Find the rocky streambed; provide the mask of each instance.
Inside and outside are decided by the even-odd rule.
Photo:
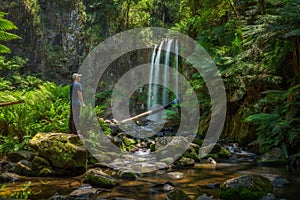
[[[274,149],[267,154],[260,156],[247,151],[235,144],[216,144],[208,158],[198,159],[197,154],[199,147],[198,143],[189,144],[188,150],[175,161],[170,157],[163,157],[158,160],[148,159],[152,152],[150,146],[156,145],[154,151],[158,151],[169,143],[177,144],[177,140],[182,139],[175,136],[163,137],[153,141],[140,141],[131,146],[132,150],[118,157],[103,155],[103,161],[95,160],[85,149],[77,136],[61,133],[39,133],[31,141],[32,151],[19,151],[4,157],[1,162],[1,172],[0,179],[1,183],[0,192],[0,197],[20,197],[34,199],[298,199],[299,194],[300,176],[299,168],[291,166],[283,158],[280,149]],[[137,167],[144,170],[133,170]],[[292,161],[297,163],[297,158]]]

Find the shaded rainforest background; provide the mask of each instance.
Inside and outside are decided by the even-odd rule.
[[[20,100],[26,100],[23,104],[0,108],[0,152],[4,154],[21,149],[28,149],[28,141],[38,132],[68,132],[69,100],[69,86],[71,74],[77,71],[82,61],[94,47],[107,38],[117,33],[134,28],[154,26],[176,30],[191,37],[207,50],[217,65],[223,78],[227,94],[227,116],[225,126],[221,136],[226,142],[237,142],[254,150],[259,153],[263,153],[275,147],[280,147],[287,156],[298,153],[300,149],[300,94],[300,0],[168,0],[51,0],[2,0],[0,4],[0,102],[10,102]],[[143,53],[133,52],[119,59],[110,66],[112,71],[106,73],[99,85],[99,91],[96,96],[97,105],[96,110],[98,117],[110,118],[110,108],[111,84],[117,80],[119,76],[135,65],[141,63],[149,63],[150,52]],[[210,118],[210,99],[204,82],[199,73],[190,67],[198,61],[192,58],[180,62],[181,71],[185,75],[196,92],[201,106],[201,120],[197,138],[204,138]],[[133,97],[137,101],[144,101],[145,96]],[[100,121],[108,135],[110,130]],[[168,113],[169,118],[176,118],[173,113]],[[115,76],[109,76],[113,72]]]

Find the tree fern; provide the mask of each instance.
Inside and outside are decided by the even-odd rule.
[[[20,37],[15,34],[7,32],[8,31],[13,30],[18,28],[14,25],[14,23],[6,19],[4,19],[5,14],[4,12],[0,12],[0,41],[9,41],[15,39],[20,39]],[[0,53],[10,53],[10,49],[4,45],[0,44]]]
[[[262,99],[254,106],[256,114],[250,114],[244,121],[248,123],[256,125],[256,129],[257,139],[251,144],[255,144],[259,146],[262,153],[274,147],[279,147],[286,148],[287,153],[293,152],[293,151],[298,149],[300,145],[299,141],[300,137],[300,105],[299,103],[300,85],[297,85],[284,92],[275,92],[269,93],[266,97]]]

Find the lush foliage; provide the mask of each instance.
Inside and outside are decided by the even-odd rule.
[[[244,145],[253,145],[261,153],[265,152],[274,147],[280,147],[289,155],[299,150],[299,129],[300,107],[299,102],[300,66],[300,0],[172,0],[168,1],[160,0],[85,0],[87,22],[84,36],[90,49],[106,38],[116,33],[136,27],[155,26],[170,28],[188,35],[194,39],[207,50],[219,68],[225,84],[227,97],[227,116],[222,138],[237,141]],[[67,132],[67,121],[69,113],[68,98],[68,86],[58,86],[53,83],[43,82],[35,77],[22,75],[17,70],[24,65],[25,61],[19,58],[7,59],[1,56],[0,61],[0,102],[24,100],[26,103],[0,109],[0,120],[1,142],[1,151],[6,152],[25,147],[26,140],[39,131],[58,131]],[[197,94],[200,103],[201,117],[199,136],[203,137],[208,127],[211,115],[210,97],[204,81],[199,73],[190,66],[198,64],[198,60],[191,57],[186,60],[181,60],[180,68]],[[109,86],[96,95],[97,106],[96,111],[97,116],[109,117],[110,113],[110,101],[111,89]],[[15,27],[3,19],[4,15],[0,13],[0,31],[7,31]],[[168,111],[167,116],[176,120],[177,109]],[[0,35],[0,40],[14,39],[6,36]],[[105,133],[109,135],[109,129],[105,126]],[[140,95],[137,100],[147,99]],[[87,112],[87,117],[93,117]],[[103,121],[99,121],[104,126]]]
[[[4,18],[5,14],[6,13],[0,12],[0,41],[9,41],[11,40],[21,38],[15,34],[7,32],[8,31],[15,29],[17,29],[17,28],[14,24],[14,23]],[[7,46],[0,44],[0,53],[10,53],[10,49]]]
[[[19,74],[18,69],[22,67],[25,61],[19,58],[14,58],[10,60],[6,60],[4,57],[0,57],[1,68],[0,69],[0,74],[5,75],[5,78],[1,78],[0,93],[0,102],[13,102],[24,99],[25,103],[4,107],[1,108],[0,113],[0,141],[1,139],[0,152],[5,152],[5,153],[24,148],[33,135],[38,132],[48,132],[52,131],[63,132],[68,132],[69,104],[69,86],[57,86],[55,83],[45,82],[37,78],[30,76],[24,76]]]
[[[23,184],[22,188],[15,191],[11,191],[10,195],[0,195],[1,198],[18,199],[29,199],[33,194],[33,193],[30,187],[31,183],[30,181],[28,182]],[[1,185],[0,190],[0,192],[5,189],[5,185]]]
[[[185,16],[173,28],[189,35],[200,43],[211,55],[221,71],[225,84],[228,100],[227,106],[228,110],[223,136],[229,139],[236,140],[243,144],[258,145],[260,154],[274,147],[280,147],[288,154],[295,153],[299,148],[299,122],[300,110],[297,95],[299,95],[299,78],[300,72],[299,57],[300,53],[299,38],[300,0],[280,1],[248,1],[244,0],[236,1],[207,1],[203,0],[181,4],[187,11]],[[198,93],[202,114],[202,121],[199,134],[205,133],[210,117],[209,113],[210,103],[206,87],[200,74],[193,72],[188,74],[193,87]],[[197,65],[197,60],[191,58],[187,60],[193,65]],[[188,69],[189,63],[184,64]]]

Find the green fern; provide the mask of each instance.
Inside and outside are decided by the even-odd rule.
[[[20,39],[20,37],[15,34],[7,32],[8,31],[13,30],[18,28],[14,25],[14,23],[6,19],[4,19],[4,17],[6,13],[2,12],[0,12],[0,41],[9,41],[15,39]],[[4,45],[0,44],[0,53],[10,53],[10,49]]]
[[[284,92],[277,92],[269,93],[266,97],[262,99],[254,106],[254,110],[260,113],[249,115],[244,121],[247,123],[254,124],[256,128],[257,139],[250,144],[254,145],[259,145],[261,153],[265,152],[269,150],[274,147],[286,148],[287,153],[300,146],[299,140],[300,138],[300,106],[299,101],[300,85],[297,85]],[[270,112],[262,112],[261,113],[262,109]]]

